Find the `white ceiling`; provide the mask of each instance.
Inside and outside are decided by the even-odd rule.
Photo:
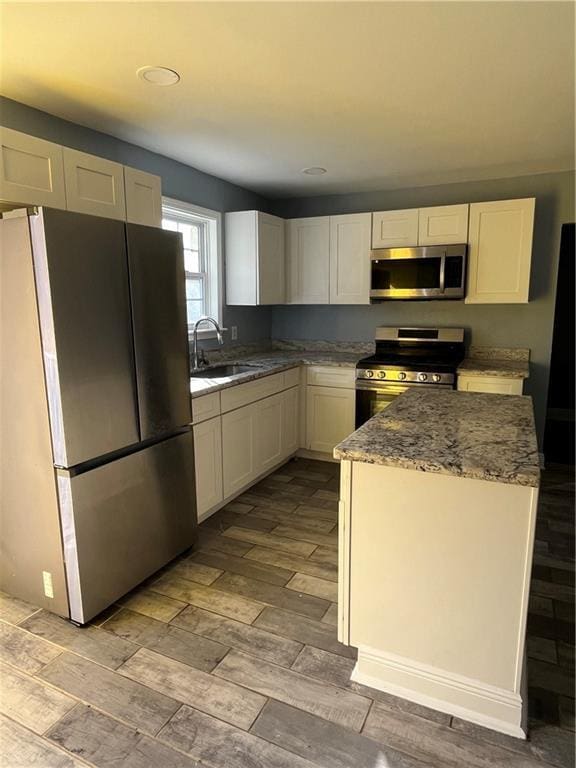
[[[570,2],[328,2],[20,3],[2,3],[0,90],[5,96],[140,145],[273,197],[369,190],[518,175],[574,167],[574,4]],[[136,78],[135,69],[150,64],[167,66],[181,73],[181,83],[168,89],[148,85]],[[329,172],[323,177],[301,175],[302,167],[324,165]]]

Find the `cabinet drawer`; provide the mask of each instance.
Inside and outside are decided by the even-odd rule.
[[[280,391],[284,388],[284,372],[263,377],[259,379],[232,387],[226,389],[221,392],[221,406],[222,414],[251,403]]]
[[[215,392],[192,399],[192,415],[194,424],[200,423],[220,414],[220,392]]]
[[[312,366],[307,369],[307,385],[334,387],[339,388],[353,389],[355,385],[355,368],[326,367]]]
[[[294,368],[284,372],[284,388],[288,389],[289,388],[299,385],[300,381],[300,368]]]

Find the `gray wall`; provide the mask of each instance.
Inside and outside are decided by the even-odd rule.
[[[477,345],[531,348],[531,376],[524,390],[533,397],[539,436],[543,434],[549,371],[561,224],[574,220],[574,173],[567,172],[524,177],[380,192],[299,199],[276,200],[273,205],[273,212],[285,218],[419,207],[466,202],[476,202],[511,198],[536,197],[536,207],[530,301],[527,305],[467,305],[459,301],[389,302],[368,306],[274,307],[272,319],[272,338],[281,338],[347,340],[371,340],[377,325],[452,325],[466,328],[468,342]]]
[[[253,209],[268,211],[271,204],[265,198],[224,180],[205,173],[179,162],[100,132],[67,121],[17,102],[0,96],[0,124],[10,128],[85,152],[93,154],[161,176],[163,195],[218,211],[248,210]],[[271,314],[269,309],[224,307],[224,325],[229,328],[234,325],[238,327],[238,343],[270,338]]]

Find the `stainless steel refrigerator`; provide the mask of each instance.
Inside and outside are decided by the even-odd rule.
[[[83,624],[193,544],[196,527],[193,439],[190,424],[189,358],[186,320],[184,267],[181,235],[150,227],[42,207],[5,213],[0,223],[1,372],[0,423],[0,587],[9,593]]]

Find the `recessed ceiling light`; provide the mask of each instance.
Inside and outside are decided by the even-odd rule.
[[[328,169],[321,167],[307,167],[302,170],[302,173],[309,175],[322,175],[326,173]]]
[[[138,69],[137,72],[138,77],[148,83],[160,86],[168,86],[176,84],[180,81],[180,75],[175,71],[168,68],[157,66],[145,66]]]

